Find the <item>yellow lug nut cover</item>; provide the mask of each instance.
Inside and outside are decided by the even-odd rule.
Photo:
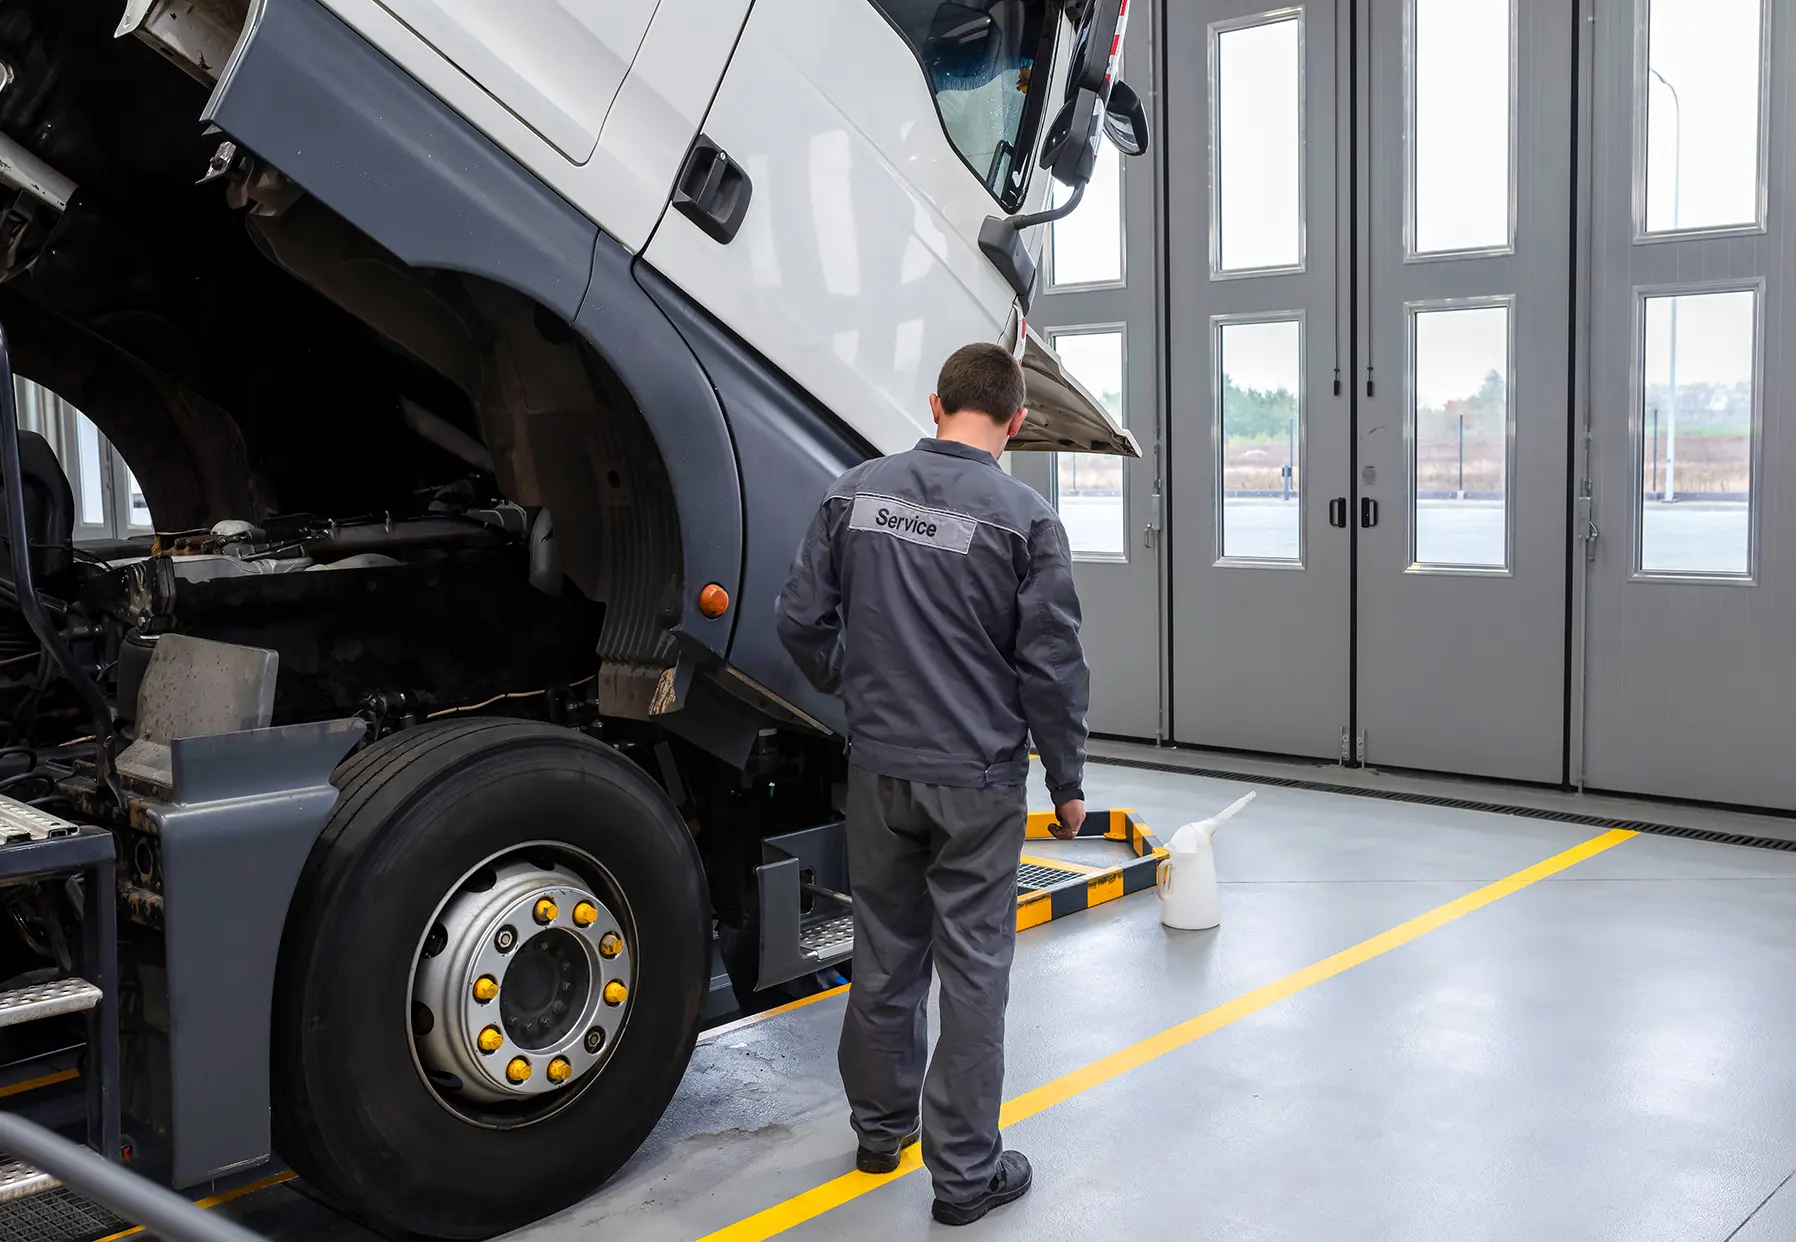
[[[572,1064],[566,1059],[558,1056],[552,1060],[547,1068],[547,1075],[550,1081],[556,1083],[565,1082],[572,1074]]]
[[[501,1048],[505,1039],[499,1027],[487,1026],[480,1033],[477,1039],[478,1046],[483,1053],[489,1054],[495,1052]]]
[[[590,927],[596,920],[599,914],[596,906],[589,902],[581,901],[574,908],[572,917],[576,926],[583,928]]]
[[[545,897],[536,902],[532,913],[537,923],[545,925],[552,922],[558,917],[559,911],[558,907],[552,899]]]
[[[500,988],[498,982],[490,975],[484,975],[475,981],[472,989],[475,1000],[481,1003],[486,1003],[491,1001],[499,995]]]
[[[515,1084],[522,1084],[530,1078],[532,1071],[531,1063],[525,1058],[520,1056],[512,1059],[508,1064],[506,1071],[506,1076],[509,1081]]]
[[[603,998],[607,1004],[614,1006],[622,1004],[627,998],[628,992],[627,986],[620,981],[613,980],[605,985],[603,992]]]
[[[599,950],[601,956],[607,959],[615,958],[621,952],[623,945],[621,938],[614,932],[605,935],[600,941]]]

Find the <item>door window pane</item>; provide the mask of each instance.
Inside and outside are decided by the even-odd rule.
[[[1302,557],[1301,448],[1302,426],[1302,323],[1299,319],[1222,323],[1217,334],[1221,492],[1220,549],[1224,559],[1300,562]]]
[[[1413,311],[1411,395],[1412,443],[1413,562],[1423,566],[1501,570],[1508,565],[1508,464],[1511,429],[1510,373],[1510,309],[1506,304],[1466,308]]]
[[[1410,166],[1411,253],[1422,254],[1510,248],[1511,243],[1512,0],[1411,0],[1410,81]]]
[[[1034,72],[1037,54],[1051,54],[1058,17],[1043,0],[949,0],[946,4],[913,0],[874,0],[875,5],[913,48],[934,96],[943,127],[960,157],[1007,209],[1020,205],[1051,74]]]
[[[1754,453],[1756,294],[1752,289],[1710,293],[1654,296],[1644,298],[1641,504],[1639,569],[1645,573],[1743,576],[1750,573],[1752,476]]]
[[[1074,558],[1121,560],[1127,557],[1127,515],[1124,461],[1121,457],[1082,453],[1056,453],[1056,505],[1067,533]],[[1120,425],[1126,425],[1124,401],[1124,339],[1122,329],[1068,331],[1051,334],[1051,344],[1069,373],[1096,398]]]
[[[1639,0],[1647,6],[1647,56],[1641,88],[1645,103],[1645,230],[1648,234],[1755,225],[1761,221],[1761,42],[1762,0]]]
[[[75,412],[81,524],[91,526],[107,526],[102,482],[103,466],[100,437],[96,426],[83,414]]]
[[[1212,30],[1211,62],[1213,107],[1213,266],[1221,273],[1300,268],[1303,264],[1302,163],[1302,19],[1294,16],[1250,26]]]
[[[1079,206],[1067,217],[1051,224],[1051,262],[1050,283],[1051,287],[1122,282],[1124,275],[1122,197],[1122,156],[1107,140],[1101,138],[1094,173]],[[1055,180],[1052,195],[1053,206],[1060,206],[1072,192]]]

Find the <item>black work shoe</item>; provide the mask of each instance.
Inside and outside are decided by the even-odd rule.
[[[1017,1151],[1007,1150],[1001,1153],[998,1169],[984,1194],[968,1203],[958,1204],[936,1199],[932,1206],[932,1216],[938,1222],[953,1226],[967,1225],[981,1219],[994,1208],[1013,1202],[1027,1193],[1032,1184],[1032,1170],[1026,1157]]]
[[[895,1172],[899,1166],[903,1151],[917,1143],[920,1138],[920,1130],[914,1130],[901,1138],[898,1149],[888,1153],[876,1152],[862,1146],[857,1149],[856,1166],[860,1172],[877,1175],[883,1175]]]

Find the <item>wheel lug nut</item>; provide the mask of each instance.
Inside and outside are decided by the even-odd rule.
[[[598,911],[596,906],[590,902],[582,901],[575,905],[572,916],[576,927],[585,928],[591,926],[596,920],[598,916]]]
[[[561,1000],[556,1000],[552,1006],[552,1012],[558,1016],[564,1014],[567,1008],[566,1002]]]
[[[496,1026],[488,1026],[479,1033],[477,1043],[481,1051],[487,1055],[497,1051],[503,1046],[504,1040],[503,1032]]]
[[[551,923],[558,917],[559,909],[555,902],[546,896],[536,902],[533,908],[533,916],[538,924],[545,925]]]
[[[499,930],[495,938],[495,946],[500,953],[509,953],[515,946],[517,938],[517,933],[514,927],[506,925]]]
[[[605,1038],[604,1032],[600,1028],[594,1027],[587,1032],[584,1038],[584,1047],[589,1054],[597,1054],[603,1046]]]
[[[600,940],[599,951],[602,957],[608,960],[614,958],[622,951],[623,943],[620,937],[614,932],[609,932]]]
[[[484,975],[475,981],[472,991],[475,1000],[482,1004],[490,1002],[499,995],[499,983],[490,975]]]
[[[531,1063],[525,1058],[520,1056],[512,1059],[507,1065],[506,1076],[508,1080],[514,1084],[522,1084],[530,1078],[532,1071]]]
[[[552,1060],[547,1068],[547,1075],[550,1081],[558,1084],[566,1081],[572,1074],[572,1067],[569,1061],[561,1057],[557,1057]]]
[[[620,1005],[628,998],[628,989],[621,981],[613,980],[605,985],[603,992],[603,999],[608,1005],[615,1006]]]

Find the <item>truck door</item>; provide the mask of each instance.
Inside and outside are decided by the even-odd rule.
[[[647,260],[884,452],[902,449],[930,428],[927,399],[941,361],[960,344],[1003,337],[1012,320],[1014,293],[977,247],[982,222],[1035,204],[1045,196],[1047,176],[1034,165],[1063,21],[1054,0],[757,0],[706,120],[702,134],[747,175],[753,190],[738,232],[724,241],[681,210],[667,210],[646,251]]]
[[[391,0],[379,0],[383,7],[575,164],[587,162],[597,145],[602,124],[638,50],[660,0]]]

